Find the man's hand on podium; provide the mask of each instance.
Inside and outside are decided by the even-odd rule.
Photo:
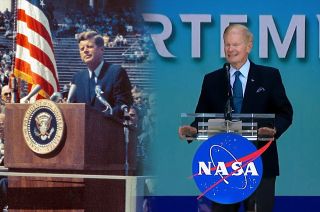
[[[179,126],[178,134],[179,132],[179,137],[180,139],[193,140],[193,137],[196,133],[197,135],[197,129],[195,127],[189,126],[181,126],[180,128]]]
[[[263,128],[259,128],[258,131],[258,136],[259,136],[266,137],[264,136],[272,137],[273,141],[276,133],[276,129],[275,128],[261,127]]]

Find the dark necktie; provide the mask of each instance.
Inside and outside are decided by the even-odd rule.
[[[236,113],[240,113],[241,111],[242,103],[243,99],[243,95],[242,84],[239,78],[239,77],[241,73],[240,71],[236,71],[234,75],[235,75],[235,80],[233,86],[233,98],[234,112]]]
[[[89,86],[90,100],[94,98],[95,94],[95,88],[96,84],[95,79],[95,74],[93,71],[91,77],[89,80]]]

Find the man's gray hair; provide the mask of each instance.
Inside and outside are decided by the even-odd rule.
[[[224,30],[223,37],[233,29],[236,28],[240,29],[244,32],[246,39],[247,42],[253,42],[253,35],[245,25],[239,24],[231,24]]]

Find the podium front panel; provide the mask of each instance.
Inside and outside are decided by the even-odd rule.
[[[122,124],[112,119],[105,117],[98,111],[94,110],[82,103],[76,104],[57,104],[62,112],[65,123],[65,130],[63,138],[58,148],[54,151],[48,154],[41,155],[34,152],[28,147],[24,139],[22,128],[24,115],[30,104],[6,104],[5,135],[5,166],[10,169],[33,169],[78,172],[76,171],[87,172],[98,172],[112,174],[123,174],[125,157],[125,146],[123,128]],[[129,162],[132,166],[130,168],[134,169],[134,159],[135,153],[134,142],[132,142],[129,150]]]

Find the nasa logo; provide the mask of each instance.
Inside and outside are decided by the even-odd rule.
[[[194,156],[192,167],[193,177],[200,191],[202,192],[198,199],[204,196],[213,201],[224,204],[231,204],[240,202],[250,196],[257,188],[261,180],[263,171],[262,161],[256,147],[249,141],[245,138],[239,135],[231,133],[222,133],[210,138],[201,145]]]

